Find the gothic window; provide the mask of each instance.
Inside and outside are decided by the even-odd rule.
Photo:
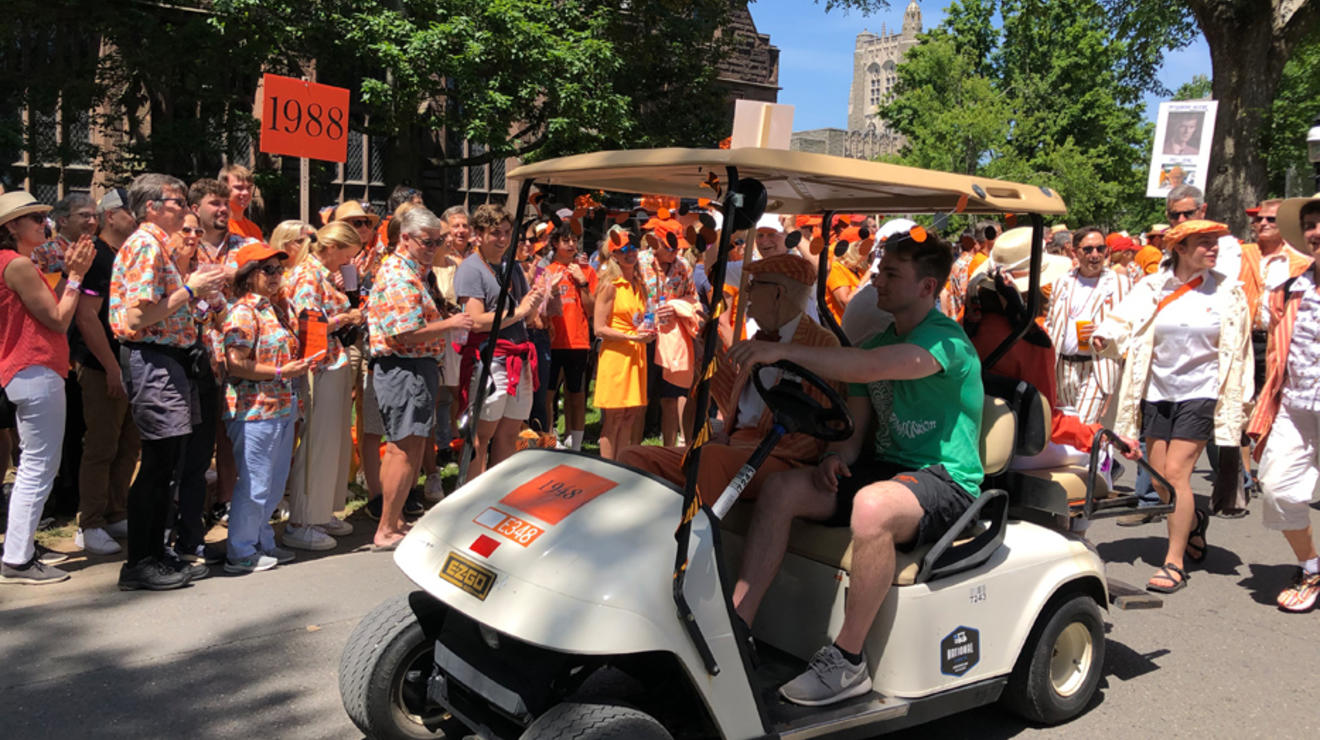
[[[866,78],[868,81],[868,103],[870,107],[874,108],[882,103],[885,95],[884,82],[884,77],[878,64],[873,63],[868,65]]]

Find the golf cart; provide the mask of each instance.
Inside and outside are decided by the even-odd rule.
[[[391,738],[477,735],[484,738],[870,737],[999,700],[1031,722],[1053,724],[1073,718],[1091,703],[1100,680],[1105,646],[1102,612],[1116,598],[1095,549],[1067,526],[1071,519],[1131,512],[1135,498],[1109,496],[1091,469],[1010,472],[1014,456],[1037,454],[1048,441],[1050,410],[1038,392],[1022,381],[987,377],[980,450],[987,478],[980,497],[938,543],[900,554],[894,584],[865,642],[874,691],[828,707],[803,707],[781,701],[776,687],[802,670],[813,651],[833,638],[842,620],[851,562],[850,530],[796,521],[782,568],[752,627],[756,649],[733,612],[730,596],[753,504],[735,502],[743,470],[714,507],[703,506],[695,488],[704,429],[686,458],[684,490],[630,467],[572,451],[535,449],[515,454],[434,506],[399,544],[394,561],[420,589],[387,601],[365,617],[344,647],[339,685],[346,712],[369,738]],[[714,296],[721,296],[733,230],[750,229],[763,211],[824,215],[822,234],[828,234],[833,213],[1027,213],[1033,225],[1030,316],[1037,316],[1044,215],[1065,212],[1060,196],[1045,188],[808,153],[758,149],[710,150],[662,149],[592,153],[530,164],[509,174],[521,183],[516,214],[523,215],[533,185],[713,199],[722,205],[725,225],[710,278]],[[850,434],[852,419],[827,383],[799,366],[782,364],[787,380],[758,390],[776,415],[776,433],[807,432],[829,440]],[[695,387],[696,419],[708,419],[708,379]],[[714,361],[717,321],[704,329],[704,363]],[[1024,324],[989,358],[989,366],[1029,329]],[[828,402],[816,401],[799,383],[820,388]],[[479,409],[485,378],[473,386]],[[506,256],[505,287],[513,264]]]

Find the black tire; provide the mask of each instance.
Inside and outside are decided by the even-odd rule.
[[[1082,712],[1092,701],[1102,675],[1105,651],[1104,625],[1101,610],[1093,598],[1082,593],[1060,601],[1052,613],[1043,613],[1027,639],[1001,699],[1010,710],[1031,722],[1046,725],[1054,725],[1070,720]]]
[[[549,709],[534,721],[520,736],[521,740],[672,740],[672,736],[655,718],[637,709],[614,705],[571,703],[562,703]]]
[[[374,740],[432,740],[446,735],[431,731],[423,722],[423,715],[435,726],[456,725],[439,707],[426,705],[425,688],[433,666],[434,645],[425,635],[411,606],[408,594],[401,594],[382,603],[362,619],[348,639],[340,660],[339,683],[342,702],[348,716],[365,736]]]

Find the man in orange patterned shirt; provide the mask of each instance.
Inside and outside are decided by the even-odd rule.
[[[376,393],[388,441],[381,467],[383,498],[381,515],[373,541],[376,549],[393,549],[403,537],[402,507],[412,483],[416,480],[427,440],[435,423],[435,398],[439,385],[439,359],[445,350],[443,338],[448,329],[471,330],[473,320],[464,312],[443,319],[426,286],[424,275],[429,270],[437,250],[444,245],[449,227],[429,210],[419,206],[398,217],[400,238],[397,250],[382,261],[368,299],[367,312],[372,370],[370,380]]]
[[[193,577],[204,577],[205,565],[190,567],[165,553],[164,538],[174,474],[197,411],[191,359],[187,350],[195,341],[196,331],[190,310],[194,296],[216,291],[224,280],[223,272],[195,272],[184,282],[170,258],[166,245],[170,235],[180,229],[187,206],[185,184],[170,176],[151,173],[135,178],[128,190],[130,208],[140,225],[117,252],[111,276],[109,319],[112,332],[120,342],[120,362],[125,375],[132,417],[141,437],[142,455],[139,470],[128,496],[128,555],[119,577],[120,589],[165,590],[185,586]]]

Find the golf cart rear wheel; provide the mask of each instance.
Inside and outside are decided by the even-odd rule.
[[[1003,702],[1017,714],[1033,722],[1049,725],[1057,724],[1075,717],[1088,706],[1098,686],[1103,666],[1105,646],[1102,614],[1094,599],[1084,594],[1077,594],[1064,601],[1050,614],[1044,614],[1033,629],[1005,689]]]
[[[408,594],[401,594],[384,602],[363,618],[348,639],[341,658],[339,676],[341,697],[346,713],[364,735],[375,740],[435,740],[447,730],[456,738],[463,735],[461,726],[439,707],[428,703],[426,696],[427,682],[433,670],[434,643],[427,639],[411,606]]]
[[[624,706],[574,703],[564,703],[552,707],[535,720],[521,736],[522,740],[672,740],[671,736],[659,722],[648,714],[639,710]]]

